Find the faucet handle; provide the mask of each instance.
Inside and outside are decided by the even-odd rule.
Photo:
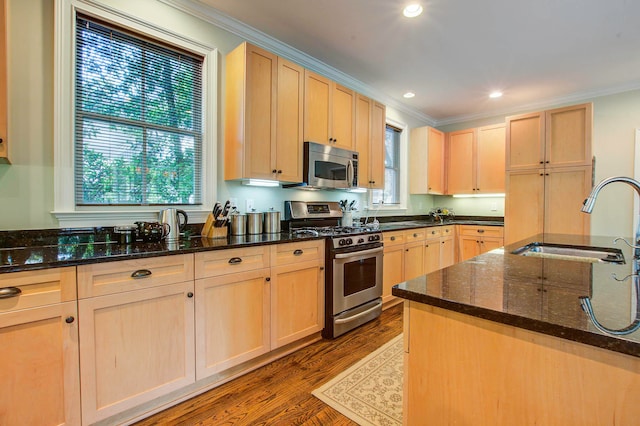
[[[629,243],[625,238],[621,237],[618,237],[614,239],[613,243],[616,244],[617,244],[617,242],[621,240],[622,241],[628,246],[635,249],[640,249],[640,246]]]

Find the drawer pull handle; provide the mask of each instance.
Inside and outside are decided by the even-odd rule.
[[[228,263],[231,264],[238,264],[242,262],[242,259],[239,257],[234,257],[230,259],[229,259]]]
[[[417,232],[416,234],[415,232],[413,235],[414,238],[417,238],[418,236]]]
[[[486,231],[483,229],[478,229],[477,232],[479,233],[483,233]]]
[[[72,316],[70,316],[65,319],[65,321],[68,325],[69,324],[73,323],[75,320],[76,319]]]
[[[137,279],[146,278],[152,275],[152,273],[150,270],[146,269],[139,269],[141,270],[134,271],[131,275],[132,278]]]
[[[302,255],[303,254],[303,250],[299,249],[296,249],[293,253],[293,255],[298,256]]]
[[[396,237],[395,236],[391,236],[390,239],[391,241],[395,241]]]
[[[3,299],[15,297],[19,296],[21,294],[21,290],[19,288],[15,287],[3,287],[5,288],[0,288],[0,299]]]

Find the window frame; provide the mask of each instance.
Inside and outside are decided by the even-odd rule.
[[[216,197],[217,154],[217,88],[218,52],[217,48],[205,45],[162,27],[129,15],[107,6],[76,0],[62,0],[56,3],[55,16],[56,29],[54,43],[54,209],[51,213],[58,219],[60,227],[81,227],[86,226],[131,224],[135,221],[157,220],[161,206],[79,206],[75,205],[74,166],[75,92],[75,49],[76,15],[80,13],[115,25],[166,44],[173,45],[203,57],[202,78],[202,152],[201,177],[202,205],[185,205],[180,207],[189,214],[190,221],[195,223],[204,222]]]
[[[389,212],[403,212],[407,210],[407,197],[408,151],[409,143],[408,136],[408,125],[389,118],[386,118],[385,129],[386,132],[386,124],[401,130],[399,141],[400,145],[399,150],[400,155],[399,174],[400,185],[399,192],[400,204],[384,204],[374,203],[373,196],[374,190],[367,190],[367,209],[376,212],[380,211]]]

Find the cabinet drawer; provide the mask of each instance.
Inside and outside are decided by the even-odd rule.
[[[466,225],[462,225],[460,228],[461,235],[466,236],[475,236],[498,237],[503,237],[503,233],[504,229],[502,226],[482,226]]]
[[[78,293],[79,299],[134,290],[187,281],[194,279],[193,264],[193,254],[164,256],[115,262],[109,262],[78,266]]]
[[[448,225],[446,226],[441,226],[440,229],[441,236],[445,237],[450,236],[454,236],[455,234],[455,225]]]
[[[401,245],[405,243],[404,231],[392,231],[388,232],[383,232],[383,243],[385,247],[390,246],[397,245]]]
[[[431,239],[440,237],[442,234],[442,227],[436,226],[432,227],[429,227],[425,229],[426,239]]]
[[[210,252],[196,253],[195,262],[195,275],[196,279],[222,275],[239,272],[244,272],[269,267],[269,254],[268,247],[264,246],[211,251]]]
[[[428,228],[420,228],[416,229],[404,230],[405,242],[408,243],[415,241],[424,241],[427,229]]]
[[[276,266],[307,261],[311,260],[324,259],[324,240],[315,240],[313,241],[306,241],[282,244],[271,246],[271,266]]]
[[[8,293],[16,295],[6,298],[0,298],[0,312],[5,312],[76,300],[76,267],[65,267],[33,271],[29,271],[0,274],[0,289],[4,289]]]

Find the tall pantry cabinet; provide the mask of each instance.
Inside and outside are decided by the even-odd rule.
[[[0,0],[0,86],[0,163],[8,163],[8,146],[7,123],[8,118],[7,95],[7,25],[8,20],[6,14],[7,1]]]
[[[591,147],[592,143],[592,104],[588,103],[540,112],[507,117],[505,228],[505,244],[509,244],[542,232],[584,235],[590,232],[589,216],[579,211],[593,184]]]

